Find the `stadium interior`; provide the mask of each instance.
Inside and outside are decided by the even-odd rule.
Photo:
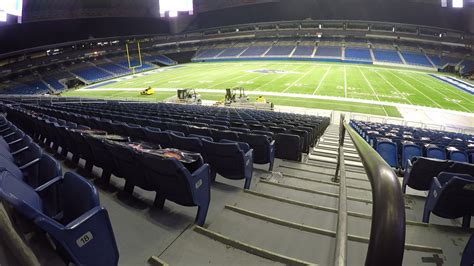
[[[396,265],[474,265],[474,141],[474,2],[470,0],[402,0],[398,1],[340,0],[40,0],[0,0],[0,265]]]

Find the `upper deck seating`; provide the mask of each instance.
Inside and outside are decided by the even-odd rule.
[[[316,52],[315,56],[318,57],[329,57],[338,58],[342,57],[342,51],[341,47],[327,46],[318,46]]]
[[[280,56],[285,57],[289,56],[292,52],[294,50],[295,46],[274,46],[264,55],[267,56]]]
[[[310,57],[313,55],[315,47],[313,46],[305,46],[301,45],[303,46],[297,46],[295,52],[293,53],[293,57]]]
[[[372,58],[370,52],[371,51],[367,48],[349,48],[349,47],[345,49],[345,59],[357,61],[372,62]]]
[[[96,67],[90,66],[78,69],[72,70],[71,72],[83,79],[89,82],[95,82],[111,78],[113,75],[107,72]]]
[[[425,55],[421,53],[407,52],[402,52],[402,56],[403,56],[407,64],[416,65],[420,66],[433,67],[433,66]]]
[[[382,50],[374,49],[373,51],[374,57],[376,61],[386,62],[393,63],[403,64],[403,62],[400,57],[397,51],[389,50]]]
[[[248,48],[246,47],[233,47],[225,49],[222,53],[218,55],[218,58],[227,57],[235,57],[239,55],[245,50]]]
[[[250,47],[246,50],[239,56],[244,57],[259,57],[263,55],[270,47],[271,46],[252,46],[254,47]]]

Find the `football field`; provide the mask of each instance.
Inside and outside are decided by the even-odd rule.
[[[179,88],[196,88],[204,100],[223,100],[226,88],[243,87],[256,98],[259,92],[277,105],[293,106],[344,111],[399,117],[400,113],[394,103],[439,108],[474,113],[474,96],[442,81],[430,76],[433,73],[414,70],[352,64],[308,62],[274,61],[242,61],[240,62],[210,63],[195,63],[179,65],[175,67],[164,68],[131,77],[123,77],[113,81],[106,82],[94,88],[67,92],[62,95],[69,96],[111,98],[128,98],[148,100],[163,100],[176,94],[173,90]],[[149,86],[155,88],[156,94],[152,96],[140,96],[138,91]]]

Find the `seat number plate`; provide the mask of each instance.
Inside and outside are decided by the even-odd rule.
[[[76,240],[76,244],[80,247],[82,247],[92,240],[93,240],[93,236],[91,232],[89,231],[78,239]]]

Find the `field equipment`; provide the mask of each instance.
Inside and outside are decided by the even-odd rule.
[[[202,104],[202,101],[199,94],[198,95],[194,89],[181,89],[177,91],[177,97],[178,103],[194,104],[198,104],[198,105]]]
[[[153,95],[155,92],[153,88],[149,87],[148,88],[140,92],[140,95]]]
[[[174,96],[166,100],[165,102],[171,103],[182,104],[194,104],[201,105],[202,103],[201,96],[193,89],[180,89],[178,90],[177,91],[177,96]]]
[[[224,106],[230,107],[256,109],[271,110],[275,109],[273,103],[267,101],[263,96],[259,96],[254,102],[250,100],[246,93],[244,88],[241,87],[237,88],[230,88],[226,89],[226,93],[225,98],[223,102]],[[214,105],[218,106],[222,104],[222,102],[218,102]]]
[[[246,95],[245,90],[244,88],[240,87],[239,88],[235,88],[231,89],[230,88],[226,89],[225,101],[225,105],[228,106],[232,104],[233,103],[248,103],[249,101],[249,97]]]

